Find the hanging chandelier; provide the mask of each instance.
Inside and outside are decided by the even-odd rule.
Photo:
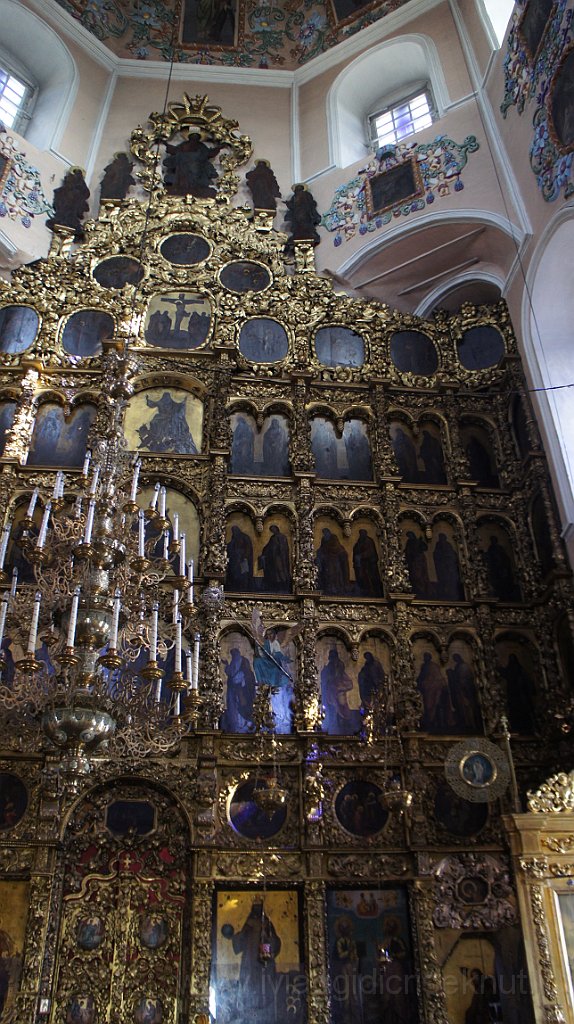
[[[396,712],[396,705],[392,680],[388,680],[386,690],[380,689],[375,692],[366,708],[364,719],[362,737],[367,746],[372,747],[382,739],[382,765],[384,773],[384,783],[381,798],[381,804],[385,810],[398,815],[406,815],[413,803],[413,793],[403,784],[403,776],[406,762],[402,740]],[[390,767],[393,752],[391,748],[394,739],[396,739],[396,755],[398,755],[398,770]]]
[[[0,664],[0,721],[26,745],[42,740],[47,749],[58,753],[61,776],[73,790],[91,770],[94,756],[135,757],[162,755],[176,748],[184,734],[197,725],[201,700],[198,690],[199,666],[199,636],[195,627],[194,560],[187,560],[185,533],[180,532],[177,513],[169,518],[167,490],[157,482],[148,508],[138,506],[140,462],[128,452],[123,429],[124,409],[133,390],[130,380],[136,368],[131,356],[107,352],[104,390],[109,405],[106,426],[85,457],[80,486],[71,492],[65,474],[58,470],[50,499],[44,500],[36,488],[30,499],[19,544],[33,569],[36,585],[19,585],[15,569],[11,580],[4,567],[13,528],[11,521],[4,526],[0,543],[0,581],[6,588],[0,603],[0,644],[6,636],[11,650],[22,653],[14,658],[14,678],[8,681],[6,651]],[[42,507],[40,527],[35,525],[34,512]]]

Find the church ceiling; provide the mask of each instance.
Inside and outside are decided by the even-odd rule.
[[[300,66],[367,26],[405,5],[409,0],[387,0],[383,3],[361,0],[282,0],[261,4],[254,0],[58,0],[61,6],[120,57],[144,60],[171,60],[173,47],[176,62],[194,64],[288,69]]]

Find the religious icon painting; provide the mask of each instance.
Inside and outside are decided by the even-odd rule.
[[[334,367],[339,366],[360,367],[364,364],[365,356],[365,344],[362,336],[351,329],[341,325],[332,325],[318,329],[314,341],[317,358],[322,365]]]
[[[270,363],[280,361],[287,356],[289,349],[289,340],[285,328],[276,320],[269,318],[262,317],[247,320],[241,328],[239,339],[239,349],[241,353],[247,360],[257,363]]]
[[[164,259],[175,265],[182,266],[191,266],[203,262],[210,254],[211,248],[206,239],[199,235],[190,233],[177,233],[167,237],[161,244],[160,252]]]
[[[362,727],[363,713],[372,704],[375,697],[383,689],[390,672],[390,658],[388,645],[378,637],[369,637],[361,645],[358,659],[354,661],[344,643],[334,635],[324,635],[317,641],[316,656],[316,667],[321,690],[321,699],[325,711],[322,730],[332,735],[354,735],[359,733]]]
[[[284,415],[274,414],[265,418],[263,425],[259,430],[254,417],[244,412],[236,412],[231,415],[232,444],[230,462],[230,473],[251,476],[255,475],[284,477],[290,475],[289,446],[290,437],[288,420]]]
[[[528,0],[518,23],[518,31],[522,39],[530,61],[534,61],[543,39],[548,24],[555,7],[555,0]]]
[[[320,515],[315,522],[315,559],[318,570],[318,589],[325,595],[335,597],[352,596],[360,598],[377,599],[383,597],[383,587],[379,563],[379,544],[374,523],[368,520],[355,520],[345,534],[335,520]]]
[[[478,524],[478,534],[479,546],[477,554],[483,562],[486,573],[489,595],[505,602],[517,602],[521,600],[521,593],[514,556],[513,543],[510,535],[504,526],[496,522],[490,521],[483,521]]]
[[[157,949],[163,946],[167,941],[169,933],[169,919],[160,913],[145,913],[139,918],[138,935],[141,945],[148,949]]]
[[[383,804],[384,795],[381,787],[367,780],[355,779],[344,784],[336,791],[334,799],[334,811],[337,821],[343,830],[358,838],[369,839],[379,833],[386,825],[388,818],[388,813]]]
[[[13,1005],[19,986],[22,962],[27,915],[28,911],[30,885],[28,881],[7,881],[1,880],[0,886],[0,1019],[17,1019],[12,1016]]]
[[[421,730],[430,734],[449,735],[479,731],[464,723],[480,723],[480,711],[477,699],[470,653],[466,645],[459,645],[459,649],[453,651],[449,660],[450,668],[445,669],[442,664],[435,648],[425,640],[417,639],[413,646],[417,688],[422,697],[423,711],[420,723]],[[460,651],[464,650],[464,659]]]
[[[535,708],[537,689],[537,684],[541,671],[538,651],[520,635],[509,633],[497,641],[495,649],[496,655],[496,671],[502,685],[510,731],[524,735],[532,735],[536,730],[536,721]]]
[[[333,423],[324,417],[314,417],[311,421],[311,444],[318,476],[328,479],[372,480],[373,473],[370,444],[367,427],[363,420],[351,419],[345,422],[342,433],[339,437]]]
[[[486,824],[488,817],[488,805],[484,803],[474,802],[464,798],[454,791],[446,780],[442,779],[437,786],[434,803],[434,815],[439,824],[449,833],[460,838],[467,838],[478,834]]]
[[[186,561],[193,559],[195,568],[198,564],[200,541],[200,525],[198,512],[193,502],[179,491],[168,486],[166,500],[166,517],[170,523],[173,532],[176,515],[179,534],[185,533],[186,549]],[[152,537],[157,536],[157,543],[154,549],[154,557],[163,557],[164,551],[163,535],[154,530],[153,519],[146,523],[146,540]],[[145,510],[156,497],[155,487],[146,484],[139,492],[136,499],[139,506]],[[173,555],[167,554],[174,570],[174,575],[179,575],[179,554]]]
[[[82,914],[77,921],[76,930],[76,942],[78,947],[83,950],[92,951],[98,949],[105,939],[105,924],[103,918],[96,914]]]
[[[570,890],[554,892],[555,904],[557,912],[562,957],[569,990],[574,992],[574,893]]]
[[[331,1024],[348,1024],[361,1021],[365,1024],[378,1024],[385,1021],[407,1024],[418,1019],[416,981],[406,889],[402,887],[381,889],[332,889],[327,891],[327,930]]]
[[[261,264],[251,261],[235,261],[228,264],[220,271],[219,278],[222,285],[230,291],[240,294],[248,292],[260,292],[266,289],[271,283],[271,275],[268,269]]]
[[[93,270],[93,277],[102,287],[120,290],[127,285],[135,286],[139,284],[144,275],[144,269],[140,262],[133,257],[125,256],[113,256],[99,263]]]
[[[457,352],[459,360],[465,369],[477,371],[497,365],[505,353],[505,347],[503,337],[497,329],[489,325],[481,325],[464,330],[461,340],[457,344]]]
[[[243,513],[234,513],[228,520],[226,531],[226,541],[227,564],[225,582],[226,589],[240,593],[290,593],[292,589],[291,548],[291,528],[286,517],[279,515],[270,516],[264,521],[262,530],[257,532],[250,517]]]
[[[227,632],[222,636],[220,644],[220,668],[224,689],[225,710],[221,720],[222,731],[234,733],[245,733],[254,731],[253,707],[257,686],[262,685],[272,686],[271,704],[276,731],[283,734],[291,732],[293,727],[293,708],[294,692],[297,676],[297,652],[293,638],[293,627],[272,627],[265,630],[264,638],[255,646],[245,633],[238,631]]]
[[[133,1019],[136,1024],[161,1024],[164,1020],[164,1010],[162,1002],[157,996],[145,994],[138,998],[134,1006]]]
[[[372,218],[388,210],[409,202],[424,195],[424,186],[418,161],[414,158],[409,158],[365,180],[365,194],[368,217]]]
[[[197,293],[175,292],[154,296],[149,303],[144,329],[145,340],[148,345],[164,348],[182,350],[194,350],[204,345],[210,333],[211,321],[211,304],[205,297]]]
[[[564,154],[570,154],[574,148],[574,47],[571,46],[564,54],[551,84],[547,100],[547,104],[550,116],[549,121],[550,132],[557,144],[559,151]]]
[[[222,0],[218,3],[206,3],[202,0],[184,0],[183,5],[181,27],[181,43],[185,47],[217,49],[236,47],[240,45],[243,36],[244,0]]]
[[[102,342],[113,340],[114,330],[114,320],[109,314],[99,310],[91,309],[83,309],[76,312],[67,319],[61,335],[61,344],[65,351],[74,356],[84,358],[100,354],[102,350]]]
[[[12,305],[0,308],[0,353],[11,354],[18,354],[27,350],[34,341],[38,333],[40,319],[36,311],[31,307],[23,305]]]
[[[295,889],[218,889],[214,895],[212,961],[210,985],[212,1018],[219,1024],[235,1024],[239,1021],[259,1021],[263,1024],[303,1024],[306,1019],[306,975],[303,953],[301,896]]]
[[[19,777],[10,773],[2,772],[0,776],[0,831],[7,831],[13,828],[20,822],[24,815],[28,804],[28,792],[26,787]]]
[[[361,15],[375,8],[377,5],[370,0],[330,0],[330,12],[334,20],[337,25],[351,23]]]
[[[7,435],[13,424],[17,406],[15,401],[5,401],[0,403],[0,456],[3,454]]]
[[[76,407],[67,419],[61,405],[53,403],[44,403],[38,410],[31,441],[27,464],[70,467],[82,466],[86,451],[89,431],[96,416],[96,406],[87,403]]]
[[[142,800],[116,800],[109,804],[106,810],[105,826],[113,835],[124,836],[130,833],[141,836],[148,835],[156,828],[156,809],[152,803]]]
[[[244,838],[252,840],[267,840],[276,835],[283,827],[287,818],[287,807],[283,806],[274,811],[270,811],[260,806],[257,801],[258,795],[262,793],[268,788],[267,781],[263,778],[250,778],[240,783],[231,790],[227,802],[227,814],[229,823],[236,832]]]
[[[90,995],[74,995],[71,999],[67,1006],[65,1020],[67,1024],[96,1024],[97,1020],[97,1007],[94,998]]]
[[[485,1021],[519,1021],[523,1024],[534,1024],[534,1019],[524,951],[520,930],[512,925],[487,934],[468,932],[453,934],[450,929],[436,929],[435,940],[442,969],[442,980],[449,1024],[467,1024]]]
[[[196,455],[201,451],[203,422],[203,403],[189,392],[177,388],[159,387],[140,392],[131,398],[126,411],[125,424],[125,432],[128,448],[133,451],[178,455]]]
[[[421,332],[412,330],[395,332],[392,336],[390,342],[390,353],[392,362],[399,371],[427,377],[435,373],[438,368],[438,357],[436,349],[431,339]]]
[[[498,475],[496,459],[489,433],[485,427],[475,422],[461,424],[460,435],[467,460],[471,479],[476,480],[479,486],[491,489],[500,487],[500,480]]]

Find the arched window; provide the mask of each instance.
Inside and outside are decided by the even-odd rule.
[[[433,41],[424,35],[411,34],[383,42],[357,58],[341,72],[331,87],[328,98],[328,118],[332,161],[338,166],[345,167],[366,157],[373,141],[368,125],[373,124],[373,130],[378,130],[377,122],[382,119],[386,128],[386,115],[393,111],[390,120],[400,132],[390,143],[394,145],[398,139],[428,126],[435,117],[440,117],[448,101],[448,93],[442,69]],[[431,98],[429,104],[431,122],[420,120],[421,109],[415,110],[414,98],[425,90]],[[406,132],[407,120],[412,127]]]
[[[49,149],[57,146],[75,99],[78,79],[76,66],[71,53],[55,31],[33,12],[14,0],[0,0],[0,23],[2,30],[0,57],[0,121],[22,134],[39,149]],[[8,74],[7,82],[13,79],[27,87],[22,97],[23,101],[17,110],[12,109],[20,86],[7,89],[6,112],[2,106],[2,70]],[[9,124],[8,114],[14,115],[14,120]]]
[[[32,81],[28,72],[4,51],[0,47],[0,120],[6,128],[13,129],[21,134],[25,133],[27,123],[30,117],[35,98],[37,87]]]

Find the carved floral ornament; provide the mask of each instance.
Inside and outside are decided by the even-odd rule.
[[[553,814],[570,813],[574,812],[574,770],[568,773],[560,772],[552,776],[537,790],[528,792],[528,809],[534,813],[548,813]]]
[[[472,854],[467,856],[449,856],[440,861],[435,870],[436,907],[433,916],[434,925],[439,928],[484,929],[493,930],[516,922],[517,914],[512,887],[510,883],[508,865],[497,856]]]

